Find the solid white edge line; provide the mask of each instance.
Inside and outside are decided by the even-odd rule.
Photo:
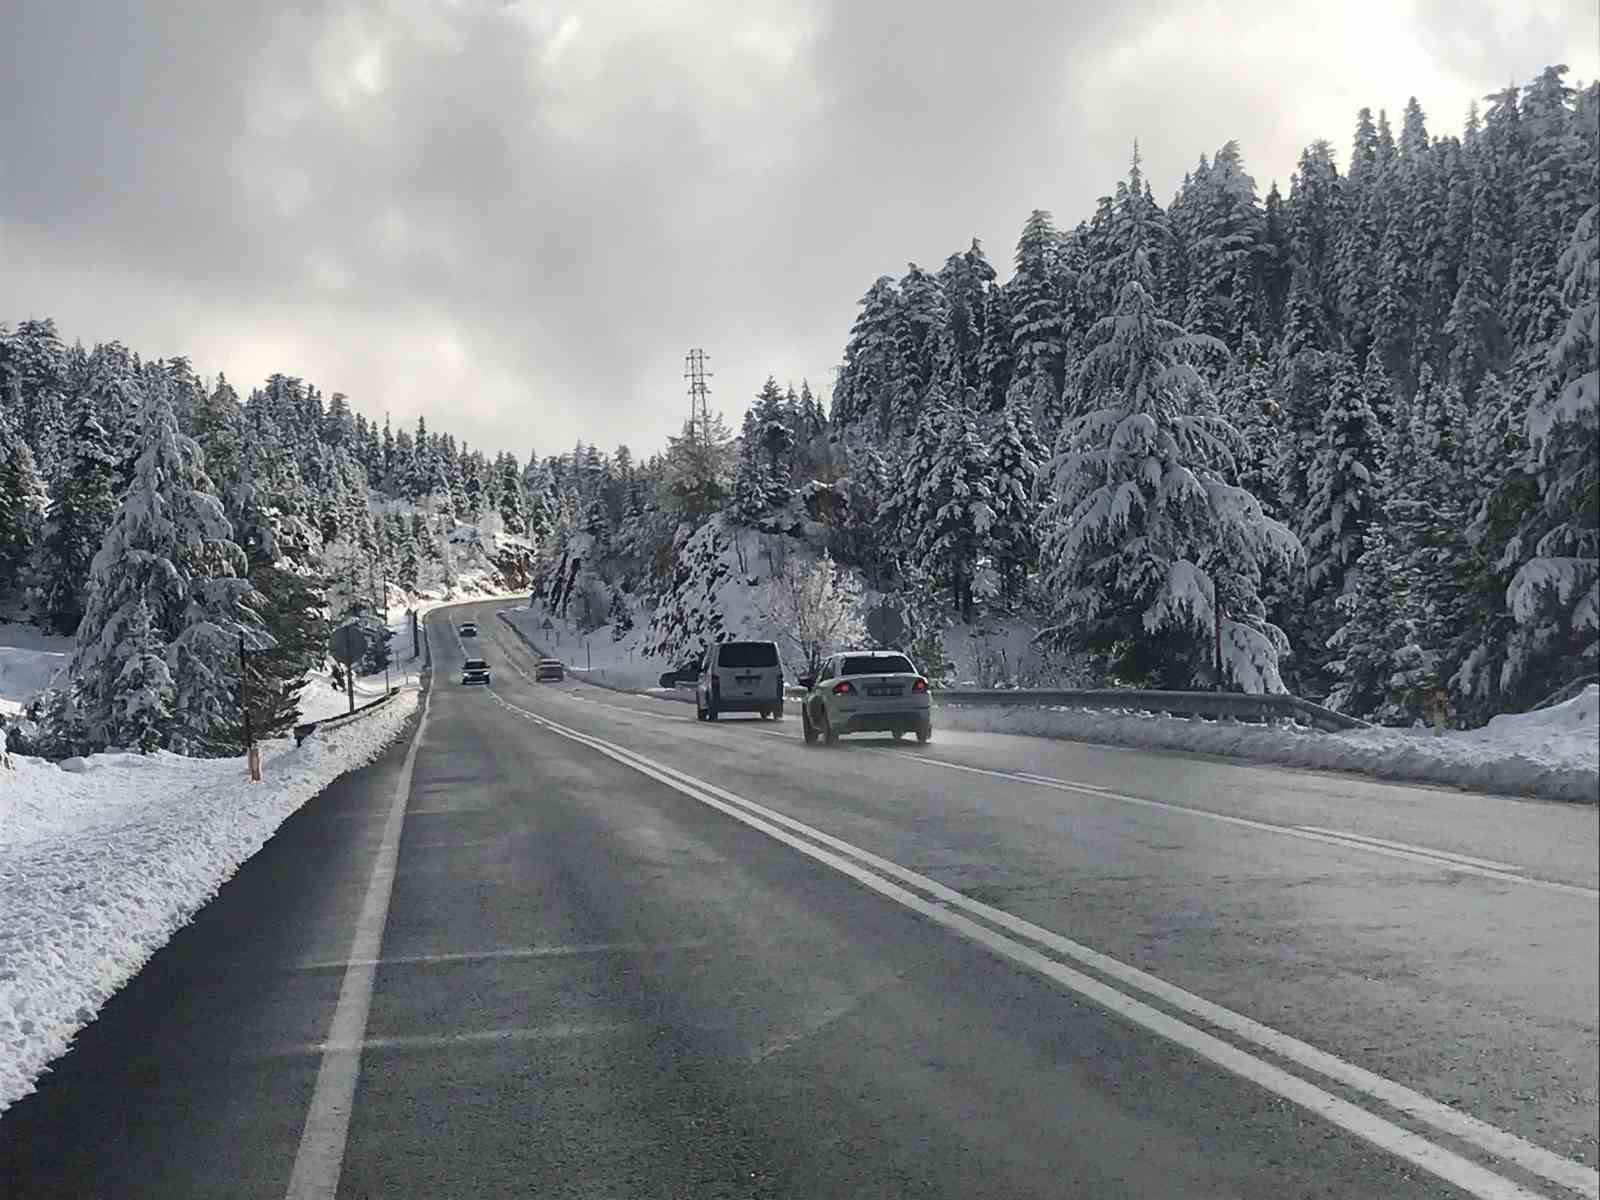
[[[363,1043],[395,874],[395,868],[417,753],[424,733],[432,691],[431,685],[424,697],[419,720],[399,776],[354,933],[347,966],[288,1185],[285,1200],[331,1200],[337,1193],[360,1068],[360,1047]]]
[[[496,696],[499,701],[558,734],[585,745],[749,825],[946,926],[1085,995],[1155,1032],[1284,1097],[1482,1198],[1537,1196],[1529,1190],[1243,1051],[948,910],[928,902],[866,870],[776,827],[786,826],[990,922],[1071,957],[1319,1074],[1362,1092],[1422,1122],[1585,1197],[1600,1197],[1600,1173],[1387,1079],[1045,929],[964,896],[936,882],[787,817],[638,754],[524,710]]]

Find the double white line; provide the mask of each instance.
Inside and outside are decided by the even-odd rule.
[[[496,694],[495,701],[551,732],[588,747],[758,831],[973,942],[1311,1112],[1482,1200],[1540,1197],[1539,1193],[1375,1112],[1344,1099],[1261,1056],[1263,1052],[1382,1104],[1416,1123],[1590,1200],[1600,1200],[1600,1173],[1103,954],[1004,911],[969,898],[926,877],[777,812],[621,746],[571,728],[513,704]],[[1232,1042],[1166,1011],[1173,1009],[1232,1037]],[[1063,961],[1068,960],[1126,988],[1126,992]]]

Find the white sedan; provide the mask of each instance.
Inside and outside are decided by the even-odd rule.
[[[823,663],[815,677],[803,677],[798,681],[807,691],[801,707],[803,733],[807,743],[814,743],[820,738],[832,746],[842,734],[872,731],[891,731],[896,737],[915,732],[919,742],[927,743],[932,737],[931,706],[928,681],[904,654],[891,651],[852,651],[834,655]]]

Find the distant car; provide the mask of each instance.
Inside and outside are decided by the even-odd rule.
[[[660,687],[668,689],[687,684],[694,684],[699,676],[702,657],[695,657],[684,662],[659,676],[658,682]]]
[[[462,685],[480,684],[487,685],[491,683],[489,666],[485,660],[478,658],[470,658],[465,660],[463,668],[462,679]]]
[[[931,705],[928,681],[903,653],[884,651],[854,651],[834,655],[823,663],[815,677],[802,677],[799,682],[807,690],[801,709],[804,739],[809,745],[820,739],[833,746],[842,734],[884,730],[898,737],[914,732],[921,744],[932,738]]]
[[[478,632],[476,624],[472,622],[466,622],[461,625],[459,631],[461,637],[476,637]]]
[[[552,658],[542,658],[537,662],[535,672],[535,680],[539,682],[552,681],[558,682],[564,680],[565,674],[564,665],[560,660]]]
[[[782,719],[784,712],[784,679],[777,643],[772,641],[728,641],[709,644],[702,660],[696,686],[696,709],[698,719],[716,721],[722,712],[758,712],[763,719]]]

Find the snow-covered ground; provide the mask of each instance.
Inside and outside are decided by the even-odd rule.
[[[263,782],[250,783],[243,758],[199,760],[170,755],[104,754],[66,762],[69,769],[38,759],[13,757],[13,770],[0,769],[0,1007],[0,1112],[33,1090],[35,1079],[118,989],[262,846],[284,820],[339,775],[373,760],[400,732],[419,701],[413,688],[367,716],[296,746],[287,738],[263,744]]]
[[[1527,795],[1592,804],[1600,800],[1600,686],[1592,685],[1574,699],[1538,712],[1497,717],[1481,730],[1443,732],[1382,728],[1331,734],[1300,728],[1270,727],[1078,709],[944,706],[937,711],[936,724],[947,728],[1049,737],[1124,746],[1216,754],[1299,767],[1353,771],[1388,779],[1453,785],[1474,791]]]
[[[646,691],[655,689],[660,675],[675,665],[661,658],[643,656],[648,634],[642,619],[620,640],[613,640],[611,626],[607,625],[587,634],[578,633],[571,621],[548,614],[543,605],[530,608],[525,602],[505,609],[506,617],[548,654],[561,660],[572,675],[601,685],[628,690]],[[553,627],[546,631],[542,625],[547,618]]]
[[[0,623],[0,718],[20,712],[32,696],[49,685],[54,676],[65,669],[73,648],[73,638],[46,635],[32,625]]]

